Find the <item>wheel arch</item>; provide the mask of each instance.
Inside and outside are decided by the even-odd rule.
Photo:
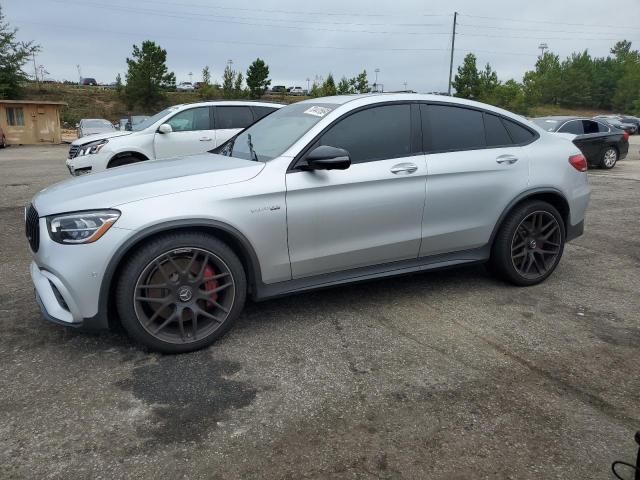
[[[258,258],[252,245],[242,233],[233,227],[222,222],[208,219],[192,219],[166,222],[152,226],[138,232],[121,246],[112,257],[105,271],[100,289],[99,304],[99,310],[103,317],[104,326],[114,327],[120,323],[117,317],[114,298],[118,277],[123,267],[125,258],[151,240],[165,234],[182,231],[197,232],[203,232],[214,236],[222,241],[230,247],[240,260],[247,276],[248,295],[255,293],[257,284],[261,283],[261,272]]]
[[[108,160],[106,168],[111,168],[112,161],[125,157],[129,157],[129,156],[137,158],[141,161],[146,161],[150,158],[145,154],[139,151],[133,150],[128,150],[121,152],[117,153]]]
[[[570,207],[566,198],[559,189],[552,188],[539,188],[524,192],[510,202],[508,206],[504,209],[495,226],[491,235],[489,244],[493,245],[496,235],[504,222],[508,214],[524,202],[534,200],[539,200],[544,201],[552,205],[558,210],[562,217],[566,230],[570,224]]]

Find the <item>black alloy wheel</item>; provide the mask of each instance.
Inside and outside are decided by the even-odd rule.
[[[227,245],[205,234],[195,233],[175,233],[160,238],[146,245],[136,253],[123,270],[117,292],[118,309],[124,327],[133,338],[155,350],[167,353],[177,353],[195,350],[208,345],[225,333],[242,310],[246,294],[246,278],[240,261]]]
[[[534,285],[543,281],[552,274],[561,259],[566,238],[564,221],[557,209],[550,204],[543,201],[533,200],[524,202],[513,209],[506,217],[499,229],[492,247],[490,263],[492,270],[511,283],[520,286],[527,286]]]

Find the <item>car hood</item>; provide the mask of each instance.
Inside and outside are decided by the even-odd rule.
[[[34,197],[33,204],[41,216],[83,210],[112,208],[124,204],[148,198],[191,190],[212,187],[245,181],[255,177],[264,167],[265,163],[206,153],[172,159],[143,162],[111,169],[98,173],[72,178],[45,188]]]
[[[114,129],[105,129],[97,128],[95,129],[82,129],[83,136],[87,136],[92,135],[90,136],[105,134],[109,135],[118,133],[119,132],[112,130]]]
[[[97,140],[108,139],[123,136],[130,135],[136,132],[126,131],[113,131],[102,133],[90,134],[91,130],[83,130],[85,136],[82,137],[73,141],[71,145],[83,145]],[[91,135],[89,137],[85,135]]]

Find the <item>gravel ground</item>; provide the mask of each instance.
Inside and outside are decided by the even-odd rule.
[[[13,147],[0,152],[0,243],[3,260],[0,269],[0,478],[247,478],[351,478],[466,479],[470,478],[607,479],[613,459],[635,459],[634,431],[640,429],[640,308],[640,160],[636,136],[630,157],[610,172],[596,170],[591,173],[593,196],[585,234],[569,246],[557,271],[545,284],[526,289],[510,287],[491,278],[481,266],[367,283],[249,305],[234,329],[210,349],[188,355],[164,356],[145,352],[117,333],[87,334],[44,323],[39,314],[28,273],[30,254],[23,233],[23,207],[38,189],[67,176],[64,163],[66,147]]]

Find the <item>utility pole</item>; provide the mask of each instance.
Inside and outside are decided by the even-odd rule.
[[[81,68],[79,64],[77,65],[76,65],[79,77],[79,85],[82,84],[82,79]]]
[[[549,48],[547,43],[541,43],[538,48],[541,50],[541,57],[544,56],[545,52],[545,50],[549,50],[547,49]]]
[[[35,53],[32,53],[33,64],[34,68],[34,79],[37,84],[38,82],[38,69],[37,69]]]
[[[449,74],[448,91],[449,97],[451,94],[452,81],[453,67],[454,56],[455,44],[456,31],[457,21],[458,12],[454,12],[451,49],[450,64]]]
[[[310,90],[310,78],[308,77],[306,78],[307,86],[307,94]]]

